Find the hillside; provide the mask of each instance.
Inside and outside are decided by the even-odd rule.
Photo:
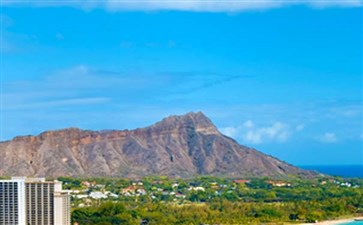
[[[233,177],[258,176],[278,176],[297,175],[305,177],[313,176],[314,173],[300,169],[253,149],[239,144],[232,139],[220,133],[210,120],[203,113],[199,112],[178,116],[170,116],[151,126],[133,130],[92,131],[75,128],[44,132],[37,136],[25,136],[17,137],[10,141],[0,142],[0,175],[43,176],[51,177],[64,176],[109,176],[134,178],[151,175],[165,175],[173,177],[191,177],[195,175],[209,175]]]

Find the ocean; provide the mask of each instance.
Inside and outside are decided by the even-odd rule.
[[[310,170],[314,170],[328,175],[345,177],[348,178],[356,177],[363,178],[363,165],[311,165],[309,166],[299,166],[300,168]]]
[[[356,177],[363,178],[363,165],[311,165],[309,166],[299,166],[300,168],[309,170],[313,170],[326,174],[334,176],[339,176],[343,177],[348,178]],[[363,225],[363,221],[355,221],[353,222],[343,223],[338,225]]]
[[[340,225],[363,225],[363,221],[356,221],[352,222],[339,224]]]

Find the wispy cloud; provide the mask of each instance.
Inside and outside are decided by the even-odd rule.
[[[174,83],[175,85],[169,96],[163,96],[167,100],[178,100],[187,96],[195,94],[197,92],[202,91],[207,89],[211,90],[218,87],[240,79],[248,79],[252,78],[252,76],[240,74],[226,74],[213,72],[203,71],[190,71],[186,72],[164,72],[160,74]]]
[[[338,140],[336,134],[331,132],[327,132],[325,133],[317,139],[324,143],[336,143]]]
[[[10,32],[8,29],[14,25],[14,21],[9,17],[7,15],[1,14],[0,15],[0,30],[1,34],[0,41],[1,45],[0,46],[0,53],[2,54],[6,54],[19,53],[31,51],[35,49],[37,45],[37,36],[33,34],[29,34]]]
[[[100,100],[118,103],[122,102],[130,104],[135,103],[146,103],[144,93],[148,93],[148,97],[147,102],[167,101],[166,96],[170,99],[197,91],[203,89],[211,88],[229,81],[239,78],[238,76],[232,76],[220,74],[216,74],[192,72],[179,73],[175,72],[157,73],[142,73],[113,71],[102,69],[97,69],[84,65],[79,65],[60,70],[43,72],[45,76],[38,76],[41,78],[34,80],[20,80],[8,81],[4,83],[3,100],[3,110],[9,110],[22,109],[36,107],[44,107],[48,104],[55,107],[68,105],[72,106],[76,105],[69,99],[78,100],[82,100],[82,105],[99,103]],[[172,90],[169,86],[173,86]]]
[[[0,3],[7,6],[24,5],[42,7],[69,6],[89,10],[96,8],[102,8],[111,11],[148,11],[171,10],[183,11],[206,12],[235,12],[255,10],[262,10],[299,5],[304,5],[315,8],[338,7],[358,7],[362,6],[362,0],[257,0],[253,1],[249,0],[144,0],[128,1],[102,0],[98,1],[88,0],[58,1],[39,1],[35,0],[31,1],[21,0],[4,0]]]
[[[31,102],[23,104],[9,105],[5,105],[4,108],[6,110],[27,110],[31,109],[52,108],[56,107],[75,106],[80,106],[89,105],[102,104],[110,102],[112,100],[109,98],[100,97],[96,97],[94,98],[75,98],[56,100],[49,100],[37,102]]]
[[[40,79],[36,80],[18,80],[4,83],[3,98],[3,110],[15,110],[35,108],[42,108],[86,105],[103,103],[107,102],[111,102],[113,96],[112,92],[120,93],[130,91],[137,91],[144,87],[156,84],[149,78],[142,76],[127,76],[121,73],[114,72],[110,71],[96,70],[84,65],[79,65],[69,68],[52,72]]]
[[[243,125],[244,127],[252,129],[253,127],[254,129],[254,123],[250,120],[246,121]]]
[[[225,135],[230,137],[235,138],[239,135],[239,129],[235,127],[223,127],[219,129],[221,130],[220,131]]]
[[[227,106],[228,110],[221,111],[215,114],[219,121],[220,126],[223,133],[236,139],[241,143],[261,144],[274,142],[278,142],[276,138],[269,138],[266,134],[267,127],[272,127],[275,122],[279,122],[284,124],[287,131],[285,141],[289,142],[293,140],[298,141],[330,143],[334,141],[341,143],[345,143],[359,140],[362,132],[362,128],[363,124],[361,118],[363,111],[361,100],[345,99],[333,101],[308,102],[292,104],[262,104],[258,103],[252,104],[243,104]],[[333,135],[328,133],[335,133]]]
[[[363,105],[361,104],[357,104],[353,103],[345,105],[339,104],[341,102],[336,102],[336,104],[332,103],[332,106],[327,114],[327,116],[331,117],[332,118],[341,117],[352,118],[356,117],[361,117],[363,114]]]
[[[305,124],[300,124],[296,126],[295,129],[297,131],[301,131],[305,128]]]
[[[261,144],[267,142],[283,142],[287,141],[293,132],[290,128],[290,126],[284,123],[278,121],[268,126],[260,127],[256,126],[251,120],[247,120],[242,126],[234,127],[227,127],[221,128],[221,132],[228,136],[239,139],[243,139],[244,143],[251,144]]]

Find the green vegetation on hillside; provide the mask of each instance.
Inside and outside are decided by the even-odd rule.
[[[134,224],[260,224],[270,223],[274,224],[312,222],[359,214],[363,214],[363,179],[324,178],[312,180],[291,179],[275,181],[267,178],[246,180],[235,180],[211,177],[202,177],[189,180],[171,179],[164,177],[150,177],[137,181],[133,181],[124,179],[98,178],[89,179],[63,178],[58,179],[64,182],[64,186],[72,191],[72,221],[77,222],[81,225]]]

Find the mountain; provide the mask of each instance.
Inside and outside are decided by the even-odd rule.
[[[15,176],[45,176],[49,177],[68,176],[108,176],[136,178],[149,175],[165,175],[175,177],[191,177],[197,175],[211,175],[231,177],[267,176],[282,177],[289,175],[296,175],[305,177],[314,176],[313,172],[302,170],[251,148],[240,145],[232,139],[220,133],[210,120],[203,113],[199,112],[178,116],[170,116],[149,127],[133,130],[92,131],[75,128],[44,132],[37,136],[27,136],[15,137],[12,141],[0,142],[0,175]]]

